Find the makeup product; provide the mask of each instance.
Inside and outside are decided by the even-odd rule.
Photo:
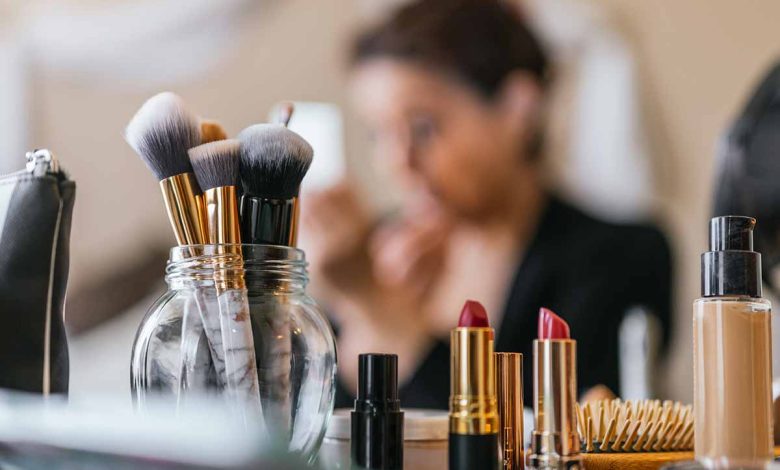
[[[702,297],[693,303],[694,331],[694,366],[695,454],[697,460],[708,466],[727,466],[754,465],[771,460],[773,456],[771,323],[771,303],[761,297],[761,255],[753,250],[753,229],[756,222],[754,218],[738,216],[714,217],[710,223],[710,251],[702,254]]]
[[[522,369],[523,355],[519,353],[507,353],[500,352],[494,353],[498,410],[499,434],[499,447],[503,470],[519,470],[524,468],[523,405],[523,392]]]
[[[399,470],[403,468],[403,442],[404,414],[401,410],[398,395],[397,370],[397,356],[393,354],[360,354],[359,362],[358,392],[354,408],[351,414],[351,455],[353,468],[384,470]]]
[[[489,327],[488,317],[484,308],[480,303],[469,299],[464,305],[457,328],[451,331],[451,382],[449,448],[449,469],[454,470],[484,469],[491,470],[499,469],[498,448],[498,421],[493,352],[493,329]]]
[[[145,102],[130,122],[125,131],[125,139],[159,180],[168,216],[179,245],[202,244],[206,242],[206,214],[204,201],[193,172],[187,151],[201,143],[200,124],[195,116],[186,107],[182,99],[173,93],[165,92],[156,95]]]
[[[214,268],[214,276],[218,310],[218,322],[211,316],[203,323],[213,337],[221,337],[221,345],[214,345],[214,350],[223,364],[226,391],[242,406],[250,409],[248,419],[255,419],[261,412],[255,352],[240,245],[239,218],[235,188],[238,181],[240,146],[238,141],[229,139],[202,144],[188,151],[196,177],[203,191],[207,210],[208,243],[216,245],[216,262]]]
[[[550,310],[543,308],[539,312],[538,339],[534,341],[534,417],[535,427],[532,435],[531,450],[527,463],[529,469],[581,469],[580,445],[577,433],[576,408],[576,341],[571,339],[568,325],[565,321]]]
[[[694,435],[692,405],[685,406],[679,402],[652,400],[622,402],[620,399],[591,402],[581,407],[577,405],[578,428],[582,453],[611,453],[616,454],[634,452],[675,452],[692,450]]]
[[[448,430],[449,420],[447,410],[410,409],[406,408],[402,410],[404,415],[403,424],[404,428],[403,435],[403,467],[412,470],[440,470],[447,467]],[[354,464],[351,457],[352,409],[335,409],[329,421],[328,426],[319,454],[319,461],[324,463],[324,468],[331,469],[349,469]]]
[[[198,245],[207,243],[207,224],[204,200],[196,179],[187,153],[189,149],[201,143],[201,128],[197,117],[187,109],[185,103],[179,96],[169,92],[162,92],[148,99],[130,121],[125,131],[125,139],[159,180],[165,206],[178,245]],[[203,322],[208,320],[210,309],[203,292],[196,292],[191,302],[185,303],[181,332],[181,343],[182,353],[178,371],[169,371],[178,378],[179,400],[186,389],[204,389],[208,377],[197,372],[205,369],[200,366],[213,360],[214,352],[202,349]],[[213,343],[212,337],[208,337],[208,344]]]
[[[312,147],[299,135],[279,124],[257,124],[244,129],[237,138],[241,141],[241,179],[244,191],[240,204],[241,224],[241,237],[245,243],[295,246],[297,234],[298,195],[301,183],[312,162],[313,152]]]
[[[241,143],[240,175],[244,191],[241,198],[240,215],[241,238],[244,243],[271,245],[295,246],[297,231],[298,195],[301,182],[311,164],[313,153],[311,146],[301,137],[279,124],[256,124],[245,129],[237,136]],[[264,410],[267,419],[279,433],[290,428],[292,409],[290,390],[292,338],[290,328],[288,309],[279,303],[278,309],[270,308],[258,313],[257,318],[262,318],[256,349],[258,353],[261,396],[273,397],[276,407]],[[283,291],[285,284],[277,283],[268,287]]]

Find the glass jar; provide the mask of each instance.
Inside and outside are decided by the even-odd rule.
[[[336,360],[335,338],[328,322],[315,302],[304,292],[308,281],[304,251],[289,247],[264,245],[199,245],[172,248],[166,270],[166,280],[169,289],[152,305],[140,326],[134,343],[131,360],[131,386],[135,405],[142,410],[147,397],[168,398],[178,404],[189,397],[220,397],[226,400],[234,411],[237,407],[249,424],[262,426],[273,440],[286,442],[289,449],[313,463],[323,438],[334,403]]]

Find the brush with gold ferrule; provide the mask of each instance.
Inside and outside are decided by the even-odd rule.
[[[248,407],[250,413],[247,418],[252,419],[261,413],[256,357],[240,244],[241,242],[236,188],[239,170],[240,142],[228,139],[203,144],[188,151],[198,181],[204,192],[208,223],[208,241],[215,246],[216,262],[214,268],[214,278],[219,312],[218,323],[211,321],[205,325],[210,331],[218,328],[221,333],[222,348],[216,348],[223,354],[218,359],[224,361],[225,385],[229,394],[238,401],[239,405]]]
[[[201,143],[200,125],[196,117],[188,111],[182,99],[173,93],[163,91],[146,101],[129,123],[125,131],[125,139],[159,180],[167,212],[178,244],[183,245],[198,245],[206,242],[206,214],[204,201],[192,169],[187,151]]]
[[[170,92],[165,92],[156,95],[146,101],[131,120],[125,131],[125,138],[158,179],[169,219],[178,245],[199,245],[207,242],[205,204],[188,156],[188,149],[201,143],[201,128],[197,117],[188,110],[180,97]],[[209,305],[204,292],[198,290],[184,307],[182,322],[181,366],[178,372],[178,398],[182,399],[184,390],[191,389],[206,391],[207,374],[214,352],[208,335],[204,338],[202,322],[208,318]],[[198,253],[193,247],[191,251],[193,256]]]

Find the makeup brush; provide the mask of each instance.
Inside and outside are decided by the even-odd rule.
[[[654,400],[647,400],[634,403],[630,401],[624,402],[618,399],[592,402],[582,407],[577,406],[578,427],[583,452],[592,453],[662,452],[693,450],[693,415],[691,406],[685,406],[678,402]]]
[[[199,145],[201,140],[200,127],[197,117],[188,111],[182,99],[172,92],[164,92],[154,96],[145,102],[129,123],[125,131],[125,139],[159,180],[167,212],[177,241],[179,245],[200,244],[205,243],[206,227],[205,205],[192,169],[188,155],[188,149]]]
[[[279,124],[256,124],[245,129],[237,136],[241,143],[241,167],[240,172],[244,193],[241,200],[241,236],[245,243],[296,246],[297,228],[298,197],[301,183],[312,162],[313,150],[309,143],[296,133]]]
[[[284,127],[288,127],[290,121],[294,112],[295,108],[293,102],[281,102],[276,105],[274,112],[273,122],[283,125]]]
[[[241,236],[244,243],[295,246],[297,231],[298,194],[301,182],[311,164],[313,153],[311,146],[301,136],[278,124],[257,124],[247,128],[238,135],[241,145],[241,161],[240,174],[244,191],[241,201]],[[281,307],[286,301],[286,296],[280,295],[279,309],[265,307],[257,317],[262,319],[263,323],[261,338],[259,371],[262,394],[273,400],[276,405],[273,410],[268,410],[266,416],[276,424],[275,429],[286,432],[290,430],[291,409],[290,380],[291,341],[289,321],[286,309]],[[285,288],[281,283],[276,289],[283,294]]]
[[[201,129],[197,117],[188,110],[183,100],[174,93],[164,92],[152,97],[146,101],[131,120],[125,130],[125,138],[129,144],[143,160],[159,181],[167,213],[178,245],[202,244],[206,242],[206,220],[205,205],[188,157],[188,149],[199,144],[201,139]],[[210,362],[214,350],[206,352],[202,346],[203,320],[209,317],[208,305],[201,291],[194,296],[195,312],[190,302],[185,305],[182,318],[181,363],[178,375],[178,389],[177,400],[181,400],[185,389],[205,389],[207,378],[204,366]],[[207,336],[209,346],[212,339]]]
[[[232,265],[228,266],[228,262],[217,262],[215,269],[215,284],[219,309],[219,324],[206,323],[206,327],[213,332],[221,331],[222,348],[214,348],[224,351],[224,359],[226,386],[229,392],[260,414],[260,400],[254,343],[240,247],[239,218],[235,189],[238,182],[240,147],[240,141],[229,139],[202,144],[189,150],[189,155],[198,181],[204,192],[208,217],[208,242],[216,245],[217,256],[230,258]]]
[[[201,144],[217,141],[224,140],[229,137],[224,129],[217,121],[205,119],[201,119],[200,126],[202,138],[201,139]]]

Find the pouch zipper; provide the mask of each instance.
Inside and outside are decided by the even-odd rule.
[[[25,171],[33,174],[36,176],[42,176],[46,174],[60,174],[59,162],[55,155],[47,149],[36,149],[26,153],[27,162]]]
[[[0,179],[4,179],[21,176],[27,174],[31,174],[35,176],[43,176],[47,174],[55,176],[62,180],[64,173],[60,170],[59,161],[55,154],[46,149],[36,149],[25,153],[26,165],[25,169],[7,173],[0,174]]]

